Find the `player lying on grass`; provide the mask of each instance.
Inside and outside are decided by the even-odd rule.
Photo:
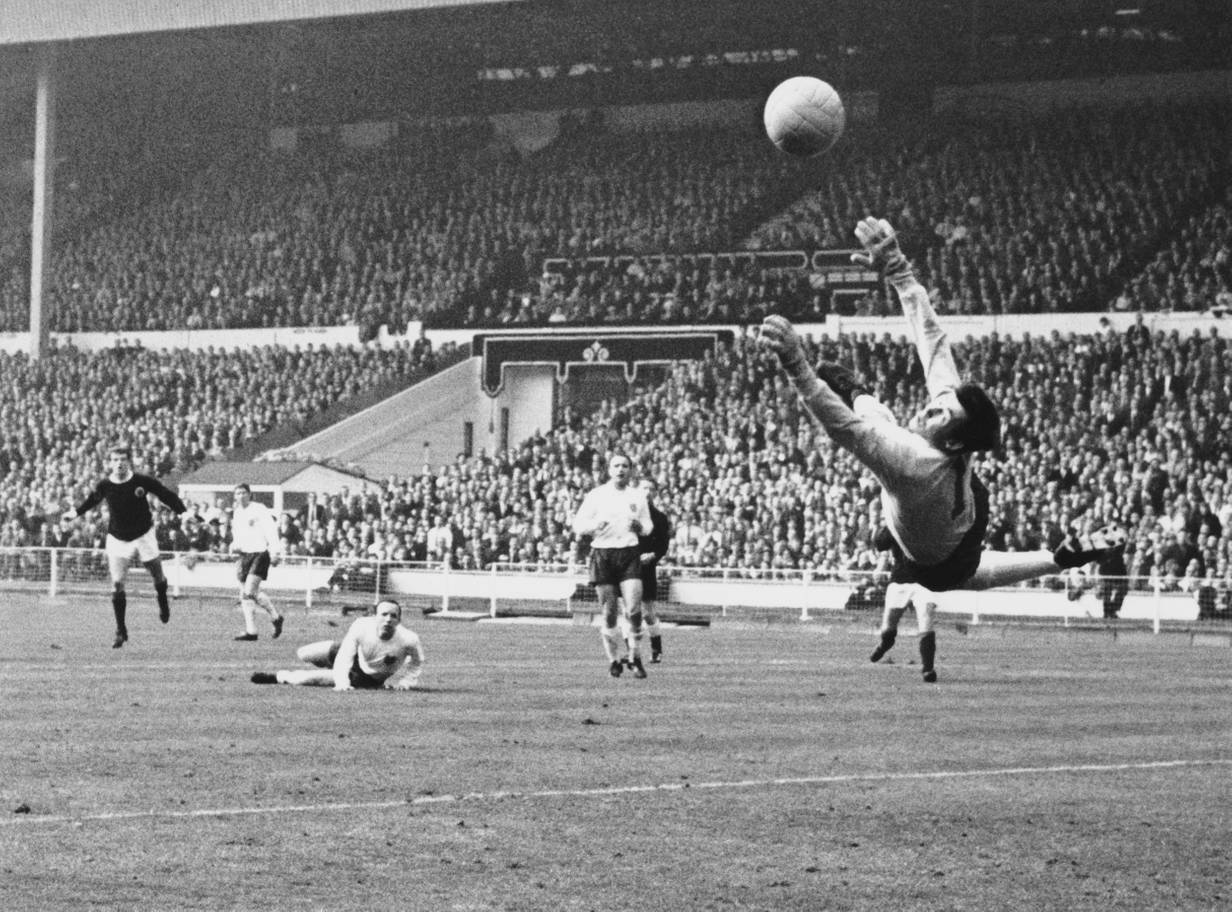
[[[416,686],[424,663],[424,653],[419,636],[401,623],[401,608],[395,600],[385,598],[376,607],[375,614],[357,619],[340,643],[327,640],[308,644],[296,651],[300,660],[317,667],[313,669],[256,672],[250,677],[253,683],[316,686],[332,686],[335,690],[386,689],[408,690]]]
[[[852,255],[853,261],[884,274],[896,291],[924,372],[929,401],[904,427],[899,425],[890,410],[862,388],[850,372],[829,362],[810,367],[802,340],[788,320],[773,314],[763,321],[760,340],[775,352],[810,413],[835,443],[851,452],[879,480],[885,525],[878,544],[894,554],[891,582],[920,585],[937,592],[958,589],[983,589],[1009,585],[1087,563],[1125,544],[1125,531],[1114,525],[1084,535],[1070,534],[1055,551],[991,552],[982,547],[989,516],[988,492],[973,470],[973,454],[997,449],[1000,443],[1000,414],[980,385],[961,379],[946,334],[887,221],[865,218],[855,229],[865,253]]]

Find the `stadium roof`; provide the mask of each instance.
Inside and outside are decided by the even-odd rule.
[[[243,481],[255,486],[273,486],[282,485],[309,469],[313,469],[359,481],[365,481],[364,476],[351,471],[310,461],[272,461],[268,462],[219,460],[207,462],[180,480],[180,485],[205,486],[228,486]]]
[[[459,7],[521,0],[208,0],[198,3],[185,3],[180,0],[45,0],[0,0],[0,45],[30,44],[134,34],[357,16],[444,7]]]

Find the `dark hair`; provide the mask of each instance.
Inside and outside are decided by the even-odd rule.
[[[238,491],[242,490],[251,494],[251,489],[248,483],[239,483],[235,486],[234,490]]]
[[[373,613],[375,614],[377,608],[382,604],[390,604],[397,609],[399,618],[400,620],[402,613],[402,608],[399,602],[392,598],[386,597],[382,597],[373,605]]]
[[[108,454],[123,454],[126,458],[131,459],[132,457],[132,450],[130,446],[122,444],[118,444],[109,448]]]
[[[968,420],[955,430],[952,439],[960,443],[964,452],[996,451],[1001,445],[1001,421],[998,409],[980,385],[969,381],[960,385],[955,391],[956,397],[967,413]]]

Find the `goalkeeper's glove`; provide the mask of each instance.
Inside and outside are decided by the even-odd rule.
[[[855,398],[860,395],[871,394],[871,390],[859,383],[854,373],[841,365],[823,360],[817,363],[816,370],[818,377],[843,399],[849,408],[853,407]]]
[[[891,283],[913,278],[912,266],[900,249],[895,232],[887,220],[868,217],[856,225],[855,234],[865,252],[851,254],[852,262],[883,274]]]
[[[802,369],[808,370],[808,361],[802,340],[789,321],[777,315],[769,315],[763,321],[759,341],[774,351],[784,369],[793,374]]]

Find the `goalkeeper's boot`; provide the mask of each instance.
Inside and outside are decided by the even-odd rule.
[[[1116,524],[1111,524],[1082,537],[1072,533],[1065,538],[1053,554],[1054,561],[1063,569],[1072,569],[1103,558],[1109,554],[1125,546],[1127,539],[1127,534],[1124,528]]]
[[[881,631],[879,644],[870,656],[870,662],[876,663],[880,661],[890,650],[895,645],[897,634],[896,630]]]
[[[647,677],[647,673],[644,667],[640,656],[633,656],[631,663],[630,662],[635,678],[644,679]]]
[[[118,628],[116,631],[112,648],[117,649],[122,647],[128,639],[128,634],[126,628]]]
[[[276,684],[277,680],[276,673],[268,672],[254,672],[251,676],[251,682],[255,684]]]
[[[922,676],[925,683],[936,683],[938,679],[936,671],[932,669],[924,671]]]
[[[624,669],[624,665],[623,661],[618,659],[611,662],[609,670],[612,677],[617,678],[621,676]]]
[[[233,638],[235,641],[248,642],[257,641],[259,638],[258,634],[252,633],[243,633],[245,634],[238,635]]]

